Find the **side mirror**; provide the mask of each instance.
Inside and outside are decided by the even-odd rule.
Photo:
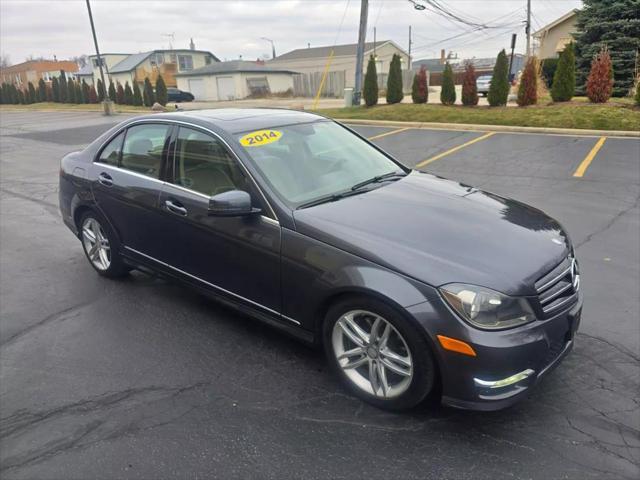
[[[250,194],[240,190],[231,190],[212,196],[209,201],[208,214],[212,216],[244,216],[260,212],[260,209],[252,207]]]

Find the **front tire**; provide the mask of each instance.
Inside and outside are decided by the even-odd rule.
[[[350,392],[361,399],[378,407],[389,410],[404,410],[414,407],[424,400],[434,388],[436,369],[428,344],[419,331],[397,311],[379,300],[367,297],[352,297],[336,303],[327,313],[323,327],[323,336],[325,352],[331,368],[341,379]]]
[[[111,278],[116,278],[124,276],[131,270],[125,265],[119,253],[120,244],[117,237],[103,216],[93,211],[89,211],[82,216],[80,223],[80,236],[84,252],[92,267],[101,275]]]

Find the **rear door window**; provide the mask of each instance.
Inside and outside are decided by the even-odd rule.
[[[161,124],[144,124],[130,127],[127,131],[122,150],[121,167],[128,170],[158,179],[160,175],[163,154],[168,135],[171,129],[171,125]]]

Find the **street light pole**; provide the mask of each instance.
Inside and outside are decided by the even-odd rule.
[[[271,43],[272,49],[272,59],[276,58],[276,53],[274,44],[273,40],[270,39],[265,37],[261,37],[261,39],[267,41]]]
[[[360,105],[362,86],[364,51],[364,46],[366,35],[366,30],[368,11],[368,0],[361,0],[360,24],[357,49],[356,54],[355,77],[355,82],[353,96],[353,105]]]
[[[103,87],[103,92],[104,96],[103,101],[104,115],[113,115],[113,106],[112,101],[108,100],[107,93],[107,88],[104,75],[102,60],[99,50],[91,9],[89,0],[86,0],[87,7],[91,26],[92,32],[100,74]]]

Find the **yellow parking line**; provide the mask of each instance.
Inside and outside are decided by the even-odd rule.
[[[410,127],[404,127],[406,128],[402,128],[395,130],[394,130],[380,134],[370,137],[368,137],[368,140],[372,140],[381,138],[390,135],[396,134],[410,129]]]
[[[573,175],[575,177],[581,178],[584,174],[595,157],[606,141],[607,137],[601,137],[575,171]]]
[[[481,136],[471,140],[465,143],[450,149],[435,156],[425,160],[417,164],[414,168],[420,168],[425,166],[439,159],[456,152],[473,144],[488,138],[496,134],[498,132],[489,132]]]

